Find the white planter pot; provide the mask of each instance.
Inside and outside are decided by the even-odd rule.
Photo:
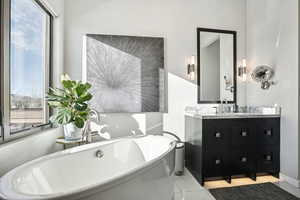
[[[63,126],[64,128],[64,135],[66,140],[78,140],[82,139],[82,129],[77,127],[76,126],[74,123],[71,123],[67,124]]]

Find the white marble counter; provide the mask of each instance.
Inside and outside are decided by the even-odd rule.
[[[257,113],[208,113],[210,114],[205,113],[201,114],[197,113],[190,113],[186,112],[185,115],[189,117],[197,118],[202,119],[227,119],[244,118],[274,118],[281,117],[281,115],[279,114],[275,114]]]

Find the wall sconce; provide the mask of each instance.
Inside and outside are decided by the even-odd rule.
[[[238,76],[241,77],[243,82],[247,81],[247,64],[246,59],[243,59],[242,64],[238,69]]]
[[[195,56],[191,56],[188,60],[187,70],[188,78],[191,80],[195,80],[196,74],[196,58]]]

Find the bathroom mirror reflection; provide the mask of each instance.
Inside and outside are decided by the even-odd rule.
[[[236,33],[235,31],[219,30],[213,29],[199,28],[197,29],[198,47],[198,67],[199,65],[198,74],[198,103],[221,103],[221,101],[235,104],[236,100]]]

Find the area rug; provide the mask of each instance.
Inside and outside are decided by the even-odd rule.
[[[298,198],[289,193],[275,185],[276,184],[269,183],[265,183],[263,184],[259,184],[243,186],[236,187],[226,188],[213,189],[209,190],[214,197],[218,200],[299,200],[300,198]]]

